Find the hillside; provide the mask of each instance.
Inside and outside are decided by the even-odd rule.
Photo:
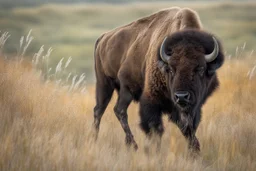
[[[26,35],[32,28],[32,34],[34,38],[33,42],[28,49],[28,56],[33,56],[43,44],[45,49],[52,47],[53,50],[50,61],[50,67],[56,66],[57,62],[62,58],[72,56],[73,60],[68,70],[79,73],[85,72],[88,80],[93,80],[93,49],[95,41],[101,34],[118,26],[126,24],[141,17],[148,15],[163,8],[174,6],[190,7],[198,11],[205,29],[217,35],[222,41],[227,53],[235,56],[237,46],[242,46],[246,43],[245,50],[249,53],[255,48],[256,40],[256,17],[255,13],[256,3],[221,3],[217,2],[207,3],[198,2],[194,3],[190,2],[166,2],[162,3],[141,3],[121,5],[94,4],[55,5],[51,4],[29,8],[25,7],[14,8],[10,10],[0,10],[0,28],[1,32],[8,31],[11,35],[10,39],[6,42],[5,53],[9,55],[16,55],[19,48],[19,42],[21,35]]]

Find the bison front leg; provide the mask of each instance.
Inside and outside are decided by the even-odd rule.
[[[133,145],[135,150],[139,149],[138,148],[137,144],[135,141],[132,133],[129,126],[128,121],[127,109],[130,104],[132,100],[132,96],[128,89],[124,87],[121,87],[118,98],[118,100],[114,108],[114,111],[124,131],[126,135],[126,139],[125,140],[127,145]]]
[[[188,147],[190,151],[191,152],[195,154],[200,152],[200,144],[195,134],[200,120],[200,113],[196,115],[195,116],[193,120],[192,116],[184,114],[181,114],[181,117],[179,122],[178,125],[183,135],[184,135],[188,142]]]
[[[162,121],[162,117],[161,110],[158,104],[154,104],[156,103],[150,101],[149,99],[142,97],[140,101],[140,115],[141,121],[140,125],[142,129],[146,134],[148,143],[145,147],[146,152],[149,152],[150,147],[148,146],[155,144],[156,142],[157,148],[158,152],[159,151],[161,147],[161,138],[163,134],[164,130],[164,129]]]

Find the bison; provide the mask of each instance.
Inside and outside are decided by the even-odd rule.
[[[178,126],[188,142],[189,149],[200,152],[200,144],[195,134],[199,124],[201,116],[201,107],[218,86],[219,82],[215,71],[223,65],[224,57],[221,44],[217,38],[211,34],[203,30],[201,22],[197,13],[191,9],[174,7],[162,10],[151,15],[137,20],[127,25],[119,27],[102,35],[96,42],[95,47],[95,61],[96,83],[96,105],[94,109],[94,125],[97,137],[102,116],[112,96],[114,89],[118,94],[118,99],[114,109],[115,114],[119,121],[126,135],[126,143],[137,149],[138,147],[128,124],[127,117],[127,109],[132,101],[139,102],[140,124],[141,128],[149,138],[156,134],[160,139],[164,131],[162,116],[164,114],[168,115],[168,118]]]

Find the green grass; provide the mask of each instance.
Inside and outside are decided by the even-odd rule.
[[[190,7],[198,11],[205,29],[217,35],[222,41],[227,53],[234,53],[237,46],[241,46],[247,41],[246,50],[250,51],[255,48],[256,38],[256,16],[255,11],[256,7],[256,3],[242,3],[231,4],[225,3],[221,4],[217,3],[188,3],[190,2],[182,3],[167,2],[163,3],[143,3],[123,5],[108,5],[104,4],[92,5],[87,4],[73,5],[56,5],[52,4],[30,8],[16,8],[9,10],[0,10],[0,31],[7,31],[11,34],[11,38],[6,42],[5,53],[10,54],[15,54],[19,48],[19,40],[22,35],[26,35],[32,28],[32,34],[35,38],[28,50],[28,56],[32,56],[43,44],[47,48],[51,47],[54,49],[51,58],[51,66],[55,66],[58,61],[63,57],[73,56],[73,60],[68,70],[76,71],[77,73],[86,72],[88,79],[93,77],[93,49],[95,40],[103,33],[118,26],[126,24],[136,19],[150,14],[163,8],[174,6]]]

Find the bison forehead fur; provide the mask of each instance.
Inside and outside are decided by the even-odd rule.
[[[162,113],[168,114],[170,119],[180,127],[183,134],[189,141],[189,145],[195,149],[199,150],[199,143],[195,137],[195,133],[201,117],[201,107],[218,85],[218,80],[215,71],[222,65],[224,58],[220,42],[212,35],[202,30],[201,22],[196,12],[187,8],[180,8],[176,7],[163,10],[124,26],[115,29],[102,35],[97,41],[95,47],[96,96],[96,105],[94,109],[95,127],[98,131],[101,118],[108,104],[114,90],[117,90],[119,96],[114,111],[122,126],[126,134],[126,140],[127,144],[132,144],[137,147],[129,127],[127,120],[127,108],[132,100],[140,102],[140,109],[141,127],[146,134],[151,134],[152,130],[161,136],[163,132],[162,119]],[[181,100],[185,100],[189,101],[187,108],[181,106],[184,104],[176,105]],[[162,53],[169,58],[163,58]],[[214,58],[209,58],[210,52]]]

